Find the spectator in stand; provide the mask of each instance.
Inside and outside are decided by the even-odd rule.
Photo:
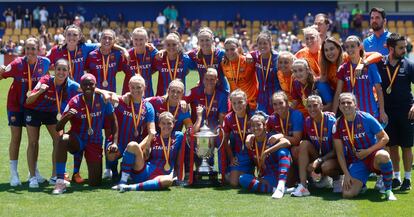
[[[15,22],[15,29],[21,29],[22,25],[23,16],[23,12],[20,5],[18,5],[15,14],[14,12]]]
[[[295,54],[296,53],[300,50],[302,49],[302,42],[295,36],[293,34],[291,38],[290,51]]]
[[[292,29],[292,33],[295,35],[297,35],[299,30],[299,20],[296,14],[294,14],[292,20],[293,25]]]
[[[171,23],[176,23],[178,16],[178,12],[174,5],[171,5],[170,10],[170,23],[173,22]]]
[[[15,44],[12,40],[11,37],[4,46],[4,48],[3,48],[5,53],[10,55],[12,54],[14,49],[16,45]]]
[[[90,38],[92,41],[94,43],[98,41],[98,33],[99,33],[97,28],[95,27],[97,26],[92,26],[92,27],[89,32]]]
[[[335,27],[334,32],[340,33],[342,32],[341,29],[341,11],[338,5],[335,10]]]
[[[330,25],[330,21],[327,15],[323,13],[320,13],[315,16],[315,18],[314,25],[316,26],[318,31],[320,35],[321,40],[324,41],[328,36],[329,38],[330,33],[328,33],[328,32]]]
[[[167,19],[168,24],[172,23],[171,22],[171,6],[169,5],[163,10],[163,14]]]
[[[165,33],[165,27],[167,20],[167,19],[160,11],[156,19],[156,21],[158,25],[159,37],[162,38],[164,37]]]
[[[347,7],[343,7],[341,11],[339,17],[340,15],[340,19],[342,31],[343,36],[344,35],[348,35],[349,33],[349,22],[350,14],[348,10],[345,8]]]
[[[43,25],[47,25],[48,21],[48,17],[49,15],[48,11],[47,11],[45,6],[44,5],[40,11],[39,10],[40,20],[40,24]]]
[[[31,28],[32,24],[32,15],[31,15],[29,10],[30,9],[26,8],[24,13],[23,20],[23,27],[26,28]]]
[[[7,8],[3,13],[4,18],[5,16],[6,26],[8,28],[12,28],[13,16],[13,10],[12,12],[11,8]]]
[[[98,14],[95,14],[91,21],[91,23],[94,27],[98,27],[100,25],[101,21],[100,16],[99,18]]]
[[[33,17],[33,25],[34,27],[39,28],[40,26],[40,8],[38,5],[33,11],[32,13]]]
[[[311,13],[309,13],[304,17],[304,21],[305,27],[312,26],[314,22],[314,18]]]
[[[57,26],[60,27],[64,27],[68,24],[66,23],[67,15],[65,11],[64,12],[64,7],[65,6],[61,5],[59,7],[58,17],[58,21]]]

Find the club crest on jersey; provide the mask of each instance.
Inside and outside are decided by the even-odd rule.
[[[31,122],[32,118],[29,114],[27,117],[26,115],[26,122]]]
[[[357,123],[357,128],[360,129],[362,128],[362,124],[360,122],[358,125]]]
[[[11,116],[10,118],[11,122],[15,122],[16,121],[16,117],[15,116]]]
[[[115,60],[115,56],[112,54],[111,53],[110,59],[111,61]]]
[[[100,102],[99,104],[98,102],[96,105],[97,108],[100,108],[101,106]]]

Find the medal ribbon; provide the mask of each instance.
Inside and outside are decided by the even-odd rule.
[[[171,80],[174,80],[176,78],[177,74],[177,70],[179,59],[179,57],[177,53],[176,60],[174,68],[174,74],[172,73],[169,59],[168,60],[168,55],[166,58],[167,65],[169,73]]]
[[[356,77],[355,73],[353,69],[352,62],[350,64],[350,74],[351,86],[353,90],[356,82]],[[361,63],[362,59],[363,58],[360,58],[357,65]]]
[[[313,120],[313,125],[316,135],[318,139],[319,147],[319,154],[323,153],[322,152],[322,145],[323,137],[324,121],[325,118],[322,112],[322,118],[320,126],[320,134],[319,134],[316,122],[317,121]]]
[[[169,164],[170,151],[171,145],[171,136],[168,137],[168,144],[167,149],[164,142],[164,139],[160,136],[161,143],[163,147],[163,152],[165,157],[166,163],[167,164]]]
[[[210,103],[208,103],[208,99],[206,94],[206,98],[205,101],[206,113],[206,119],[208,119],[209,114],[211,110],[213,102],[215,97],[216,91],[214,90]]]
[[[390,83],[388,87],[387,88],[387,89],[391,89],[396,77],[396,76],[398,73],[400,66],[400,64],[398,64],[398,65],[394,71],[394,73],[391,78],[391,75],[388,65],[386,67],[387,74],[390,81]]]
[[[262,76],[264,80],[263,86],[264,90],[266,89],[266,85],[269,73],[270,66],[272,58],[272,54],[270,54],[270,56],[268,60],[266,71],[266,75],[264,72],[263,60],[263,56],[262,55],[260,56],[261,66]]]
[[[141,117],[142,111],[142,99],[139,105],[139,110],[138,117],[136,120],[135,115],[135,109],[133,100],[131,98],[130,103],[132,110],[132,115],[134,127],[137,132],[138,130],[138,125]]]
[[[261,172],[261,166],[260,168],[261,163],[260,165],[261,161],[260,163],[261,156],[265,150],[266,145],[267,141],[267,138],[265,137],[261,150],[261,151],[259,154],[258,142],[259,141],[255,140],[256,145],[255,146],[256,157],[258,164],[258,171]]]
[[[242,142],[242,147],[243,147],[246,134],[247,118],[247,113],[244,118],[243,134],[242,134],[240,126],[237,115],[235,113],[236,124],[238,129],[238,133]]]
[[[176,118],[178,111],[178,110],[180,106],[179,102],[176,107],[175,111],[173,115],[174,115],[174,120]],[[167,111],[170,112],[170,108],[169,110],[170,107],[168,99],[167,102]]]
[[[290,118],[290,112],[288,109],[288,112],[286,120],[286,124],[284,127],[283,122],[283,121],[281,117],[279,117],[279,120],[280,126],[282,130],[282,134],[286,136],[288,135],[289,120]]]
[[[28,72],[28,91],[30,92],[32,89],[32,73],[31,71],[29,62],[27,62]],[[33,69],[33,75],[36,71],[37,66],[38,62],[38,59],[36,59],[36,62]]]
[[[237,86],[239,78],[239,74],[240,66],[241,57],[239,55],[238,57],[238,62],[236,74],[237,78],[236,76],[236,82],[235,80],[236,86]],[[233,78],[235,78],[234,71],[231,61],[229,61],[230,63],[230,67],[232,72]]]
[[[58,92],[57,89],[56,80],[56,76],[54,80],[55,91],[56,103],[58,111],[58,114],[61,114],[61,106],[62,102],[63,88],[66,84],[66,81],[62,86],[60,92],[60,97]]]
[[[350,132],[348,124],[345,118],[344,117],[344,121],[346,129],[350,144],[351,144],[351,147],[355,155],[356,151],[355,146],[354,129],[354,120],[352,123],[352,130],[350,134]]]
[[[89,129],[92,129],[92,117],[91,117],[89,108],[87,103],[84,97],[84,95],[82,95],[83,100],[85,104],[86,112],[87,119],[88,123]],[[94,93],[92,100],[92,103],[91,110],[93,110],[95,95]]]
[[[138,74],[142,75],[141,74],[141,70],[139,66],[139,60],[138,55],[136,51],[136,49],[134,49],[134,53],[136,60],[137,75]],[[146,52],[146,47],[144,50],[143,56],[141,62],[142,64],[145,60]]]
[[[204,55],[203,56],[202,61],[203,59],[203,64],[204,64],[206,71],[208,67],[209,66],[213,66],[214,60],[214,50],[212,49],[211,51],[212,55],[211,53],[210,65],[207,65],[206,62]]]
[[[106,59],[106,60],[105,62],[105,58],[103,54],[102,55],[102,61],[103,71],[104,81],[107,81],[108,72],[109,68],[109,59],[110,55],[109,53]]]
[[[72,79],[74,75],[74,63],[72,62],[72,58],[69,50],[67,48],[67,53],[69,64],[69,70],[71,77]],[[78,47],[76,47],[73,59],[77,58],[76,57],[77,51],[78,51]]]

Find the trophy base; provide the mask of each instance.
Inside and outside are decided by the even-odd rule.
[[[218,172],[216,171],[200,172],[202,171],[194,171],[194,180],[193,185],[197,186],[201,186],[205,187],[210,186],[220,186],[220,182],[218,180]]]

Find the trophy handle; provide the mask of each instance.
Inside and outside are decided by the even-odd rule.
[[[218,128],[217,129],[218,137],[220,134],[221,131],[223,135],[224,135],[224,130],[220,127]],[[218,148],[219,151],[224,142],[224,136],[223,137]]]

